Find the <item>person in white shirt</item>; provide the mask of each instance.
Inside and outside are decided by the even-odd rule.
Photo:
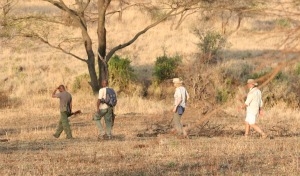
[[[99,130],[98,140],[104,139],[107,140],[112,139],[112,135],[113,117],[113,107],[108,106],[103,100],[106,98],[106,89],[108,86],[108,82],[107,80],[103,80],[101,83],[102,87],[99,91],[98,99],[97,101],[96,108],[96,112],[93,118]],[[102,117],[104,118],[105,124],[105,130],[103,127],[101,121]]]
[[[248,137],[250,129],[251,126],[255,131],[256,131],[261,134],[262,138],[267,138],[267,134],[264,133],[259,126],[256,125],[256,120],[259,115],[261,112],[263,104],[261,91],[257,88],[258,83],[253,79],[248,79],[247,84],[248,89],[249,87],[249,92],[247,95],[246,101],[245,102],[243,106],[242,104],[242,109],[246,108],[245,130],[245,137]]]
[[[176,88],[175,90],[174,97],[174,106],[172,110],[174,114],[172,121],[173,125],[173,127],[176,131],[178,135],[185,135],[183,129],[181,121],[181,118],[185,110],[186,106],[186,101],[188,100],[189,96],[189,95],[185,87],[182,86],[183,82],[181,79],[177,78],[173,78],[173,83]]]

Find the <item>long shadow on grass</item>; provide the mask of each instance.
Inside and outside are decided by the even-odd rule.
[[[57,123],[53,123],[46,126],[29,127],[25,128],[6,128],[0,129],[0,136],[13,135],[22,133],[20,132],[22,131],[41,131],[47,129],[55,129],[57,127]],[[90,125],[90,122],[72,122],[71,127],[84,127]]]
[[[63,150],[67,145],[70,141],[64,140],[58,140],[52,139],[54,140],[48,140],[30,141],[9,141],[1,144],[0,147],[0,153],[10,153],[20,151],[33,151],[52,150],[50,151],[59,150]]]
[[[94,175],[109,176],[113,175],[118,176],[133,176],[156,175],[226,175],[274,175],[275,172],[277,176],[278,175],[286,175],[286,169],[281,169],[281,167],[288,167],[293,168],[297,164],[291,164],[291,160],[296,159],[292,155],[283,157],[278,155],[279,156],[270,156],[267,152],[266,154],[248,153],[246,152],[245,154],[225,155],[211,155],[207,153],[201,153],[190,156],[189,161],[184,160],[180,160],[169,158],[161,159],[157,158],[156,162],[142,161],[139,162],[127,161],[128,164],[123,167],[113,167],[116,169],[107,169],[107,171],[103,171],[95,170],[89,172],[87,171],[76,171],[76,173],[70,171],[69,175]],[[297,174],[298,170],[294,169],[290,171],[290,175]],[[120,158],[119,161],[124,160],[124,159]]]

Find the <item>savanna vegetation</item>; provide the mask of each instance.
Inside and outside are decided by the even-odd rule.
[[[9,0],[0,0],[0,7],[0,142],[0,175],[298,175],[300,171],[300,150],[299,79],[300,73],[299,50],[299,0],[285,0],[264,2],[255,0],[248,1],[180,0],[147,1],[103,0],[29,0],[25,1]],[[97,92],[100,86],[98,82],[107,77],[110,81],[110,86],[115,88],[118,94],[118,104],[115,108],[116,117],[112,140],[97,141],[97,129],[92,118],[96,108]],[[244,139],[244,111],[237,108],[243,103],[246,90],[244,85],[248,78],[256,79],[263,94],[264,105],[264,114],[259,117],[258,125],[269,135],[269,139],[260,139],[259,135],[252,130],[250,138]],[[189,139],[180,139],[170,133],[171,112],[174,88],[170,80],[174,77],[182,77],[191,97],[182,120],[185,128],[188,132]],[[53,138],[59,115],[58,100],[51,97],[51,93],[60,84],[64,84],[73,96],[73,109],[83,112],[70,118],[74,140],[64,139],[64,133],[59,139]]]

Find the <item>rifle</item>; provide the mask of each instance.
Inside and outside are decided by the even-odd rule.
[[[78,114],[81,114],[82,113],[81,110],[76,110],[78,111],[73,112],[72,111],[68,117],[70,117],[74,115],[74,116]]]

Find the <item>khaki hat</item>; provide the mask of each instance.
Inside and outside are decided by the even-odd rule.
[[[247,82],[247,84],[251,84],[257,86],[259,84],[253,79],[248,79]]]
[[[179,78],[173,78],[173,83],[176,84],[182,84],[184,82]]]

